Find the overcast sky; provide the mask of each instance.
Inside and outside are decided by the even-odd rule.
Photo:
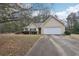
[[[66,18],[71,12],[75,12],[79,11],[79,4],[77,3],[68,3],[70,4],[66,3],[59,3],[57,4],[58,3],[54,4],[53,8],[54,8],[56,15],[59,15],[57,16],[61,19],[66,19]]]

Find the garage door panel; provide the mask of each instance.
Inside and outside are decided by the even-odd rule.
[[[44,34],[61,34],[61,28],[44,28]]]

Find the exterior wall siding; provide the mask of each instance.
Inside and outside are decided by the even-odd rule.
[[[64,34],[65,28],[65,26],[64,25],[60,23],[56,20],[52,18],[53,19],[48,19],[51,21],[49,21],[42,26],[41,33],[44,34],[44,28],[49,28],[50,26],[50,28],[54,27],[58,27],[61,28],[62,34]],[[53,20],[53,21],[52,22],[52,20]]]

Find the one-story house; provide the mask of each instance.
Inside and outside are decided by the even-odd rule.
[[[39,21],[39,23],[35,23],[33,22],[28,25],[29,26],[24,27],[24,31],[34,31],[38,34],[64,34],[65,30],[65,25],[60,21],[56,18],[52,16],[48,17],[49,18],[45,21],[40,23]]]

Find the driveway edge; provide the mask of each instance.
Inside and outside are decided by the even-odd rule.
[[[43,36],[39,38],[35,43],[29,50],[26,55],[26,56],[30,56],[29,55],[33,48],[35,48],[35,47],[39,41],[39,40],[43,38],[45,36]]]

